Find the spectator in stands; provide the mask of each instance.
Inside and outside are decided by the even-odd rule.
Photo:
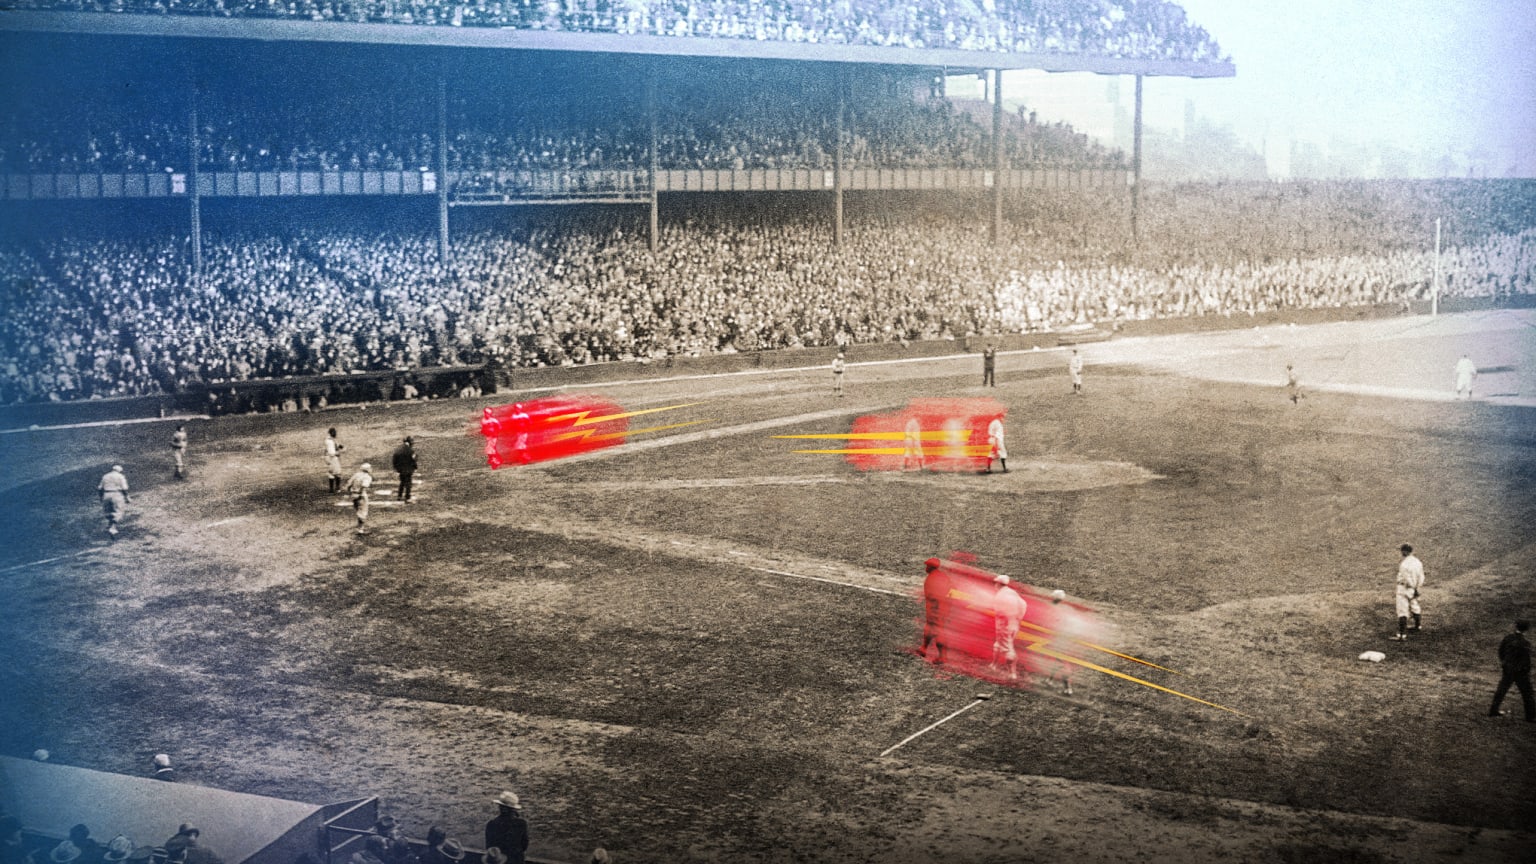
[[[187,848],[186,857],[186,864],[223,864],[223,859],[213,851],[201,845],[201,832],[199,828],[189,823],[184,823],[180,825],[176,836],[185,838]]]
[[[170,757],[166,754],[156,754],[152,759],[152,778],[164,781],[175,781],[176,777],[176,773],[174,769],[171,765]]]
[[[107,864],[121,864],[129,859],[134,850],[131,840],[124,835],[118,834],[106,846],[101,860]]]
[[[30,858],[23,840],[22,825],[19,819],[10,815],[0,816],[0,864],[26,864]]]
[[[387,843],[384,859],[385,864],[411,864],[416,860],[411,847],[396,819],[391,815],[383,815],[374,824],[374,833],[385,838]]]
[[[54,847],[49,854],[49,861],[53,864],[75,864],[81,857],[81,850],[70,840],[66,839]]]
[[[487,823],[485,830],[485,845],[487,849],[497,848],[506,854],[509,864],[523,864],[529,841],[528,825],[521,813],[520,799],[512,791],[505,791],[492,802],[498,806],[498,815]]]
[[[452,838],[448,838],[442,843],[441,850],[443,857],[450,862],[460,862],[467,856],[461,844],[456,840]]]
[[[425,847],[418,857],[419,864],[449,864],[450,860],[444,853],[442,848],[447,838],[446,832],[439,825],[433,825],[428,828],[425,840]]]
[[[76,824],[69,830],[69,841],[78,849],[80,854],[76,860],[79,864],[100,864],[106,850],[103,846],[91,837],[89,828],[83,824]]]
[[[388,843],[387,839],[376,834],[370,834],[365,839],[363,848],[354,853],[349,859],[349,864],[385,864],[385,858],[388,853]]]
[[[177,834],[168,839],[163,846],[166,864],[186,864],[191,840],[185,835]]]

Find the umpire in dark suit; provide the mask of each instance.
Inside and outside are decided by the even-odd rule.
[[[1498,716],[1502,713],[1500,709],[1503,699],[1512,684],[1518,688],[1522,697],[1525,721],[1536,722],[1536,700],[1533,696],[1531,677],[1531,646],[1524,635],[1530,624],[1525,619],[1515,622],[1515,632],[1508,635],[1501,642],[1498,650],[1502,671],[1501,678],[1495,692],[1489,712],[1489,716]]]
[[[412,494],[412,478],[418,467],[418,463],[412,437],[407,436],[399,447],[394,451],[392,459],[392,467],[399,476],[399,484],[397,492],[397,501],[410,503]]]

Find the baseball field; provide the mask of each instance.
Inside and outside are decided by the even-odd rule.
[[[153,753],[171,753],[186,782],[319,803],[376,794],[415,837],[435,823],[473,847],[501,789],[522,796],[537,857],[580,863],[599,844],[621,862],[1532,861],[1536,851],[1536,727],[1521,721],[1517,693],[1505,718],[1485,717],[1498,672],[1495,648],[1515,619],[1536,614],[1536,315],[1511,310],[1129,339],[1088,345],[1085,393],[1072,395],[1062,350],[1000,355],[997,388],[982,389],[979,356],[850,366],[842,399],[823,368],[613,384],[592,391],[630,410],[661,408],[631,428],[690,423],[566,461],[489,471],[473,426],[481,408],[513,396],[188,420],[190,477],[172,479],[169,421],[0,433],[0,581],[7,611],[0,618],[0,751],[22,757],[44,747],[61,763],[143,776]],[[1107,646],[1165,668],[1105,656],[1105,667],[1141,680],[1082,670],[1069,697],[1053,686],[1007,689],[939,669],[915,656],[924,558],[960,549],[980,565],[1092,606],[1108,629]],[[914,397],[992,397],[1008,407],[1009,474],[862,473],[783,434],[845,434],[856,416],[898,409]],[[355,537],[349,501],[327,493],[322,440],[336,426],[347,474],[366,459],[379,477],[368,537]],[[1401,542],[1425,561],[1424,631],[1398,644],[1391,595]],[[109,542],[94,488],[113,462],[122,463],[134,493],[121,537]],[[420,453],[416,504],[395,503],[389,452],[408,433]],[[1481,368],[1472,402],[1452,400],[1452,368],[1464,352]],[[1302,398],[1292,405],[1283,386],[1287,362],[1298,368]],[[883,756],[901,740],[969,705],[963,713]]]

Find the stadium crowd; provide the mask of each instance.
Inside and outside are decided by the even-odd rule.
[[[424,121],[412,129],[409,117],[432,117],[429,108],[409,113],[357,105],[344,113],[323,103],[249,105],[199,116],[198,167],[204,171],[321,171],[436,170],[439,163],[436,130]],[[832,168],[835,133],[829,112],[770,100],[742,100],[739,91],[707,98],[696,92],[662,105],[656,142],[658,168],[667,169]],[[602,115],[599,105],[539,114],[519,112],[494,116],[485,110],[456,113],[449,125],[447,164],[450,171],[645,171],[650,167],[650,127],[645,119]],[[108,103],[72,112],[68,122],[42,112],[0,117],[0,173],[186,172],[190,167],[188,127],[156,112],[127,117]],[[865,97],[853,103],[848,122],[845,164],[852,168],[991,168],[991,122],[985,124],[941,98],[921,100]],[[1064,123],[1044,123],[1023,108],[1006,118],[1004,140],[1005,163],[1014,168],[1045,167],[1129,168],[1124,152],[1103,147]]]
[[[70,830],[66,839],[49,838],[44,835],[29,833],[26,826],[16,816],[0,813],[0,860],[8,864],[223,864],[223,859],[215,852],[201,843],[201,829],[189,823],[182,823],[175,834],[158,846],[136,845],[126,834],[118,834],[106,843],[96,840],[87,824],[76,824]]]
[[[469,864],[521,864],[525,861],[529,830],[516,795],[505,791],[495,800],[499,813],[487,826],[485,851],[477,851],[451,837],[437,825],[431,825],[422,839],[408,837],[404,827],[393,815],[381,815],[370,829],[354,831],[346,838],[355,851],[341,859],[348,864]],[[0,812],[0,862],[7,864],[225,864],[222,856],[202,843],[202,829],[190,823],[181,823],[176,834],[158,845],[137,845],[123,833],[104,843],[94,838],[87,824],[74,824],[65,840],[29,832],[19,818]],[[606,864],[611,857],[599,846],[590,860]],[[312,857],[300,856],[300,862]]]
[[[1084,323],[1402,302],[1428,297],[1433,252],[1424,245],[1334,232],[1327,248],[1291,248],[1278,236],[1263,256],[1234,257],[1230,250],[1247,223],[1230,218],[1225,236],[1206,223],[1192,236],[1174,214],[1148,218],[1153,250],[1129,256],[1114,231],[1086,232],[1106,220],[1080,200],[1015,218],[1009,243],[994,248],[981,221],[938,208],[881,209],[852,222],[844,247],[832,249],[829,226],[794,210],[702,214],[666,222],[657,252],[649,250],[638,217],[561,212],[498,228],[457,231],[451,267],[441,265],[428,230],[313,228],[208,237],[200,279],[190,273],[185,238],[43,237],[0,248],[0,301],[12,312],[0,325],[0,403],[173,392],[204,383],[495,362],[511,366],[567,365],[809,346],[936,339],[1049,329]],[[1443,254],[1444,294],[1466,296],[1530,294],[1536,277],[1536,228],[1469,234]],[[1318,232],[1341,228],[1319,215]]]
[[[833,3],[810,0],[445,0],[91,0],[13,0],[12,8],[93,12],[294,19],[312,21],[482,27],[823,44],[891,46],[997,52],[1086,54],[1113,57],[1209,62],[1223,59],[1219,46],[1204,29],[1189,21],[1181,7],[1165,0],[1050,0],[1044,3],[1010,0],[957,3],[940,0],[843,0]]]

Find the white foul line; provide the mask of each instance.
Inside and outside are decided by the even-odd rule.
[[[771,574],[832,584],[847,587],[856,588],[872,592],[883,593],[898,596],[908,596],[908,592],[902,592],[824,578],[793,573],[766,568],[744,565],[748,569]]]
[[[911,735],[894,745],[879,754],[883,758],[913,740],[991,698],[990,694],[977,694],[972,702],[938,721]]]
[[[77,551],[77,552],[46,559],[14,565],[4,568],[0,568],[0,573],[6,573],[30,567],[37,566],[79,556],[96,550],[87,548]]]
[[[49,431],[71,429],[103,427],[151,423],[172,422],[201,419],[206,420],[211,418],[207,415],[171,415],[162,417],[120,419],[99,421],[93,421],[7,429],[0,430],[0,434],[14,434],[32,431]]]

